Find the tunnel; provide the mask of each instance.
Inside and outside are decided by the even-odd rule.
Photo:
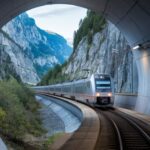
[[[59,4],[69,4],[84,7],[92,10],[102,14],[106,19],[111,21],[122,33],[133,49],[133,54],[138,70],[138,94],[135,107],[136,111],[142,112],[150,114],[150,58],[150,21],[150,0],[4,0],[0,0],[0,28],[13,18],[23,12],[36,7],[44,5]]]

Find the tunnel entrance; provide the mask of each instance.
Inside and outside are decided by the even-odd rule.
[[[39,6],[47,4],[56,4],[63,3],[77,5],[93,10],[97,12],[101,12],[106,18],[116,25],[119,29],[124,35],[128,41],[131,47],[134,47],[139,44],[141,45],[145,45],[149,40],[150,31],[149,28],[150,23],[149,8],[149,1],[145,0],[140,0],[122,1],[124,0],[112,1],[108,0],[104,1],[91,1],[81,0],[83,1],[73,0],[69,1],[63,0],[64,1],[57,0],[51,1],[47,0],[43,1],[39,0],[31,1],[25,1],[21,0],[18,2],[14,0],[15,1],[6,2],[8,1],[2,2],[1,0],[0,11],[0,25],[1,27],[10,20],[17,15],[26,10]],[[137,110],[142,112],[149,113],[149,84],[148,84],[150,80],[149,75],[150,70],[149,69],[149,59],[149,53],[148,48],[149,50],[149,44],[146,44],[148,46],[141,47],[133,52],[134,58],[136,62],[138,70],[139,81],[138,90],[138,95],[137,102],[135,108]]]

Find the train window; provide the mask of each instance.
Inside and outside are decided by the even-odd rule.
[[[71,91],[71,87],[66,85],[66,86],[63,87],[63,92],[70,92]]]
[[[100,84],[109,85],[110,83],[110,81],[104,80],[106,81],[99,80],[101,81],[96,81],[96,84]]]
[[[87,87],[90,88],[90,82],[87,82]]]
[[[106,92],[111,90],[111,83],[110,78],[104,78],[102,79],[95,79],[96,89],[97,90],[102,92]]]
[[[81,84],[76,85],[75,88],[75,92],[78,93],[84,93],[85,91],[86,86],[85,85],[81,83]]]
[[[58,93],[59,91],[60,93],[61,89],[60,87],[56,87],[55,89]]]

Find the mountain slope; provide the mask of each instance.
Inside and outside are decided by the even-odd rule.
[[[43,30],[42,30],[36,26],[34,19],[30,18],[26,13],[23,13],[12,20],[5,25],[2,29],[0,38],[2,39],[0,43],[1,45],[5,45],[9,48],[10,53],[6,50],[7,54],[11,56],[10,52],[14,55],[15,59],[11,58],[12,64],[19,63],[20,69],[21,67],[24,73],[17,71],[18,74],[24,82],[31,82],[33,81],[35,83],[39,81],[40,77],[41,77],[46,73],[48,69],[53,67],[57,64],[61,64],[65,62],[72,52],[72,48],[68,45],[66,40],[61,36],[57,34],[53,33],[49,33]],[[35,78],[31,77],[33,79],[30,79],[31,74],[32,75],[35,74]],[[14,69],[19,70],[15,64]],[[20,53],[23,56],[16,56]],[[29,71],[33,73],[29,73],[27,70],[31,70]],[[24,64],[20,63],[24,61]]]
[[[67,65],[60,67],[60,69],[55,69],[45,76],[40,84],[48,84],[53,83],[52,81],[60,82],[66,80],[76,80],[80,79],[89,75],[87,71],[87,68],[90,72],[90,74],[95,73],[103,73],[110,74],[113,79],[115,86],[115,92],[124,92],[135,93],[137,92],[138,82],[137,69],[133,57],[131,49],[128,43],[124,37],[118,29],[111,23],[105,20],[102,16],[98,16],[96,13],[88,11],[87,15],[81,22],[78,29],[75,34],[74,41],[74,50],[67,64]],[[59,80],[55,79],[57,77],[52,74],[59,74]]]
[[[0,78],[3,79],[11,75],[20,79],[24,82],[30,82],[35,83],[39,81],[39,78],[34,67],[32,62],[24,53],[22,48],[18,45],[10,38],[8,34],[2,31],[0,31],[0,57],[1,65],[0,70],[1,70],[0,74]]]

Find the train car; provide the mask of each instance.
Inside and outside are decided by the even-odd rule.
[[[34,87],[35,90],[44,91],[49,93],[52,94],[64,97],[72,98],[73,99],[97,106],[112,106],[114,102],[113,93],[112,83],[111,78],[109,75],[103,74],[93,74],[92,76],[84,79],[82,79],[75,81],[59,84],[44,86],[40,86]]]

